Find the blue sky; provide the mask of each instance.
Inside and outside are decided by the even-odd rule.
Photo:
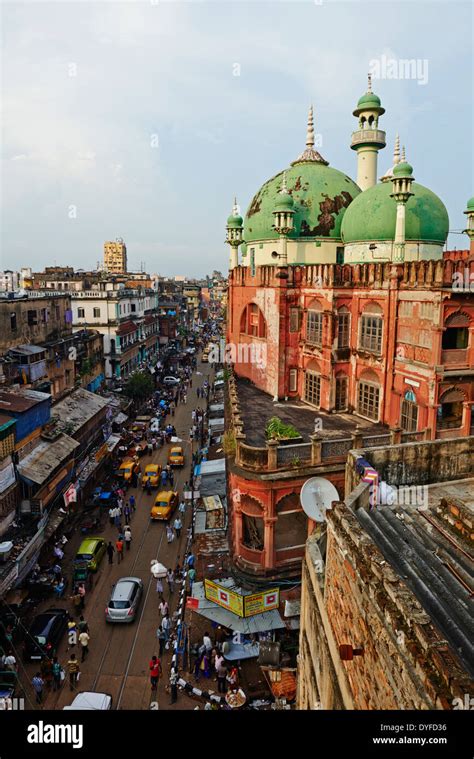
[[[264,2],[179,2],[160,0],[117,2],[64,2],[17,2],[3,4],[3,61],[2,104],[5,111],[2,139],[2,222],[1,235],[2,269],[59,264],[91,269],[102,256],[103,241],[123,237],[127,244],[130,266],[138,270],[142,260],[150,272],[196,276],[227,267],[225,224],[235,193],[244,210],[260,185],[295,159],[304,147],[308,104],[315,104],[315,132],[321,136],[320,152],[330,164],[356,178],[356,155],[348,146],[357,122],[351,112],[365,88],[370,61],[413,59],[428,62],[426,85],[414,79],[374,79],[373,86],[387,111],[379,124],[387,133],[387,146],[379,155],[379,177],[391,164],[395,132],[399,132],[417,181],[439,194],[447,207],[452,231],[465,228],[464,203],[474,194],[472,89],[473,53],[471,4],[451,2]],[[468,248],[467,236],[452,234],[449,247]]]

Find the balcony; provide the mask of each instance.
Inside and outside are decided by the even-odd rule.
[[[441,361],[442,365],[447,366],[466,367],[468,364],[468,348],[462,349],[446,349],[442,350],[441,355]]]
[[[366,129],[357,131],[352,134],[351,146],[359,145],[368,143],[381,146],[385,146],[386,142],[385,138],[386,136],[384,131],[382,130],[368,128]]]

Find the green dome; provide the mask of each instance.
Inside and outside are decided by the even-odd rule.
[[[340,239],[342,219],[347,207],[361,191],[354,181],[341,172],[317,161],[304,161],[295,164],[286,170],[286,183],[294,204],[294,229],[289,235],[289,239],[326,237]],[[273,213],[279,206],[283,197],[280,192],[283,176],[282,171],[265,183],[253,198],[247,211],[244,224],[244,237],[247,243],[272,239],[278,239],[279,236],[273,227],[274,223]]]
[[[466,210],[469,211],[474,211],[474,196],[468,200]]]
[[[365,241],[395,240],[396,202],[390,196],[392,189],[392,182],[382,182],[366,190],[357,197],[345,213],[342,225],[342,237],[345,243]],[[429,189],[413,181],[411,190],[413,194],[406,203],[406,240],[429,242],[444,244],[448,235],[449,221],[447,211],[441,200]]]
[[[290,193],[279,193],[277,200],[277,206],[272,210],[277,211],[286,211],[294,209],[294,201]]]
[[[376,94],[372,93],[364,93],[358,101],[357,108],[366,107],[376,106],[380,108],[381,104],[380,98]]]
[[[407,177],[413,175],[413,167],[405,161],[400,163],[399,163],[394,167],[393,172],[393,176]]]
[[[232,214],[228,217],[227,222],[227,226],[230,227],[236,228],[241,227],[243,223],[243,218],[239,215],[234,215]]]

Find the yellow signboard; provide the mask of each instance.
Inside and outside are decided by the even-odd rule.
[[[263,592],[250,595],[244,597],[244,616],[247,617],[251,616],[275,609],[278,609],[279,605],[279,588],[276,588]]]
[[[204,581],[205,591],[205,598],[234,613],[243,618],[243,596],[209,580],[205,579]]]

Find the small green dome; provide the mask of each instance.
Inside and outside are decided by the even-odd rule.
[[[319,161],[296,162],[286,170],[286,184],[293,202],[294,218],[294,228],[289,235],[289,239],[307,239],[323,237],[341,239],[341,223],[347,208],[354,198],[360,194],[360,189],[354,181],[343,173]],[[273,212],[279,207],[284,194],[280,194],[283,177],[282,171],[266,182],[254,196],[246,213],[244,237],[247,243],[278,239],[279,235],[275,230]],[[289,206],[284,205],[281,210],[288,210]]]
[[[399,163],[394,167],[393,172],[393,176],[406,177],[412,176],[413,172],[413,167],[405,161]]]
[[[279,193],[278,196],[276,205],[273,211],[285,211],[292,210],[294,206],[294,201],[290,193]]]
[[[357,196],[346,211],[342,223],[342,238],[344,243],[374,241],[395,240],[396,202],[391,196],[392,190],[392,182],[382,182],[366,190]],[[413,181],[411,190],[413,194],[406,203],[406,240],[444,244],[448,236],[449,220],[446,208],[440,199],[429,189]]]
[[[474,196],[468,200],[466,210],[469,211],[474,211]]]
[[[376,94],[372,93],[364,93],[358,101],[358,108],[367,106],[369,107],[374,106],[380,107],[381,103],[380,99]]]
[[[232,214],[228,217],[227,222],[227,226],[233,228],[237,228],[242,226],[243,224],[243,220],[241,216],[239,215],[234,215]]]

